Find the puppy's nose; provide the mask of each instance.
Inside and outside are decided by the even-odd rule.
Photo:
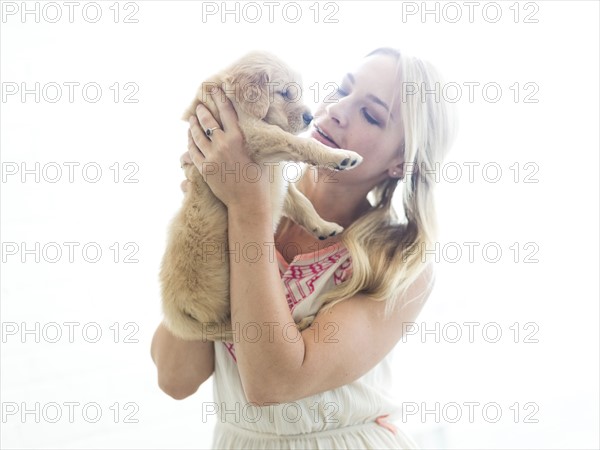
[[[310,124],[313,119],[313,115],[308,112],[304,112],[306,113],[303,113],[302,117],[306,125]]]

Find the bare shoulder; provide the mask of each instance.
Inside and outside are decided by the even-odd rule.
[[[326,311],[319,313],[311,326],[302,332],[305,348],[304,360],[300,369],[299,378],[302,382],[291,383],[284,389],[282,398],[275,401],[291,401],[348,384],[364,375],[381,361],[401,339],[406,323],[415,321],[432,290],[433,278],[433,269],[430,264],[411,285],[402,299],[398,299],[399,306],[385,319],[385,302],[376,302],[364,295],[360,294],[343,301]]]

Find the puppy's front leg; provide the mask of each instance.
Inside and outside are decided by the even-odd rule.
[[[283,214],[304,228],[316,237],[322,240],[340,233],[343,231],[344,228],[335,223],[325,221],[319,216],[311,202],[301,193],[293,183],[289,183],[287,194],[284,201]]]
[[[260,121],[253,121],[241,125],[251,155],[255,161],[269,161],[273,162],[286,161],[304,162],[312,165],[325,167],[337,170],[349,169],[361,163],[363,158],[357,153],[349,150],[330,148],[313,139],[300,137],[291,134],[276,126]]]

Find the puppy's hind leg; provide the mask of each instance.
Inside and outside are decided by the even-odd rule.
[[[342,232],[344,228],[333,222],[328,222],[324,220],[319,216],[311,202],[301,193],[293,183],[290,183],[284,202],[283,210],[283,214],[304,228],[316,237],[323,240]]]

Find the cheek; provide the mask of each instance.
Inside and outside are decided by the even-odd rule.
[[[364,128],[357,132],[353,133],[347,142],[348,150],[353,150],[360,154],[364,159],[360,166],[356,168],[358,174],[372,174],[379,173],[386,170],[397,153],[396,149],[392,144],[390,137],[382,136],[381,130],[378,132]]]
[[[352,150],[367,158],[369,158],[380,153],[378,149],[381,145],[380,138],[381,138],[380,133],[375,132],[364,127],[354,127],[346,133],[346,145],[348,150]]]

